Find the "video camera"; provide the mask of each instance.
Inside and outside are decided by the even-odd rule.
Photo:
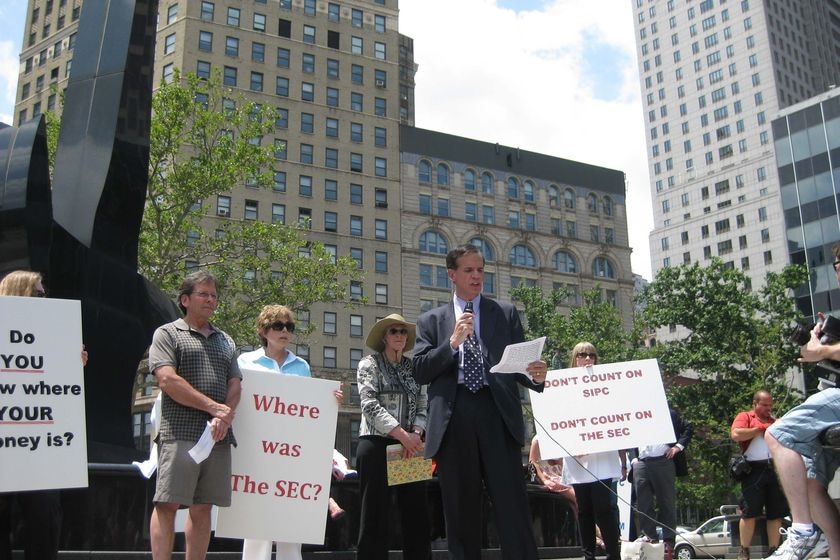
[[[840,362],[833,360],[823,360],[815,364],[815,373],[820,379],[819,388],[820,390],[831,387],[836,387],[840,378]],[[828,314],[822,322],[821,329],[820,343],[824,345],[828,345],[840,342],[840,319]],[[797,324],[788,338],[789,341],[800,346],[807,344],[810,339],[810,331],[814,328],[801,324]]]

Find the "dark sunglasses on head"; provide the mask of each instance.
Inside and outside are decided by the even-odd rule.
[[[593,359],[593,360],[597,358],[597,354],[595,353],[580,352],[575,355],[579,359],[584,359],[588,358]]]
[[[393,327],[388,329],[388,334],[393,335],[406,335],[409,333],[408,332],[407,328],[397,328]]]
[[[295,322],[287,322],[279,321],[269,325],[269,329],[276,331],[281,331],[285,329],[292,334],[295,330]]]
[[[838,270],[838,266],[840,266],[840,260],[838,260],[833,262],[833,267],[836,272]]]

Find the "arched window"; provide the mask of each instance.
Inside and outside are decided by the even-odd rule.
[[[431,183],[431,164],[425,160],[421,160],[418,165],[418,178],[419,182],[424,183]]]
[[[590,213],[597,214],[598,212],[598,200],[596,194],[590,193],[587,197],[587,207]]]
[[[525,245],[519,244],[512,247],[510,254],[510,263],[518,266],[533,267],[537,267],[537,260],[532,250]]]
[[[475,191],[476,187],[476,176],[474,171],[468,168],[464,173],[464,186],[465,190]]]
[[[471,239],[469,243],[477,247],[483,255],[485,262],[495,262],[495,252],[492,246],[482,238],[477,237]]]
[[[551,185],[548,190],[548,194],[550,207],[558,207],[560,203],[560,195],[559,190],[556,185]]]
[[[576,199],[575,192],[571,189],[566,189],[563,194],[564,202],[564,208],[571,210],[575,209],[575,203]]]
[[[494,179],[492,175],[488,172],[484,172],[481,178],[482,192],[486,194],[493,194],[494,190],[493,187],[494,183]]]
[[[526,202],[535,202],[535,188],[534,184],[530,181],[525,181],[523,184],[523,197]]]
[[[517,179],[513,177],[507,179],[508,198],[513,199],[519,199],[519,183]]]
[[[615,272],[612,264],[606,257],[598,257],[593,261],[592,270],[592,276],[606,278],[615,278]]]
[[[609,196],[605,196],[602,203],[603,207],[603,211],[604,215],[609,216],[613,216],[613,202]]]
[[[447,186],[450,184],[449,173],[449,169],[447,165],[443,163],[439,163],[437,167],[437,184],[441,186]]]
[[[448,245],[443,235],[436,231],[432,230],[428,230],[420,235],[419,244],[419,251],[440,254],[446,254],[448,251]]]
[[[573,274],[577,272],[577,264],[573,255],[565,251],[559,250],[554,255],[554,265],[555,271],[563,273]]]

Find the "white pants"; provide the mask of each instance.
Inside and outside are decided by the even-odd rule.
[[[272,541],[256,539],[244,539],[243,547],[242,560],[271,560]],[[276,547],[276,560],[302,560],[301,543],[273,542]]]

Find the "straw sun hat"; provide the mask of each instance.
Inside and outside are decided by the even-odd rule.
[[[416,336],[416,328],[415,324],[408,322],[400,314],[391,314],[376,322],[370,330],[366,339],[366,345],[377,352],[382,352],[385,347],[384,337],[389,327],[395,325],[404,326],[408,329],[406,344],[403,352],[409,352],[414,347]]]

